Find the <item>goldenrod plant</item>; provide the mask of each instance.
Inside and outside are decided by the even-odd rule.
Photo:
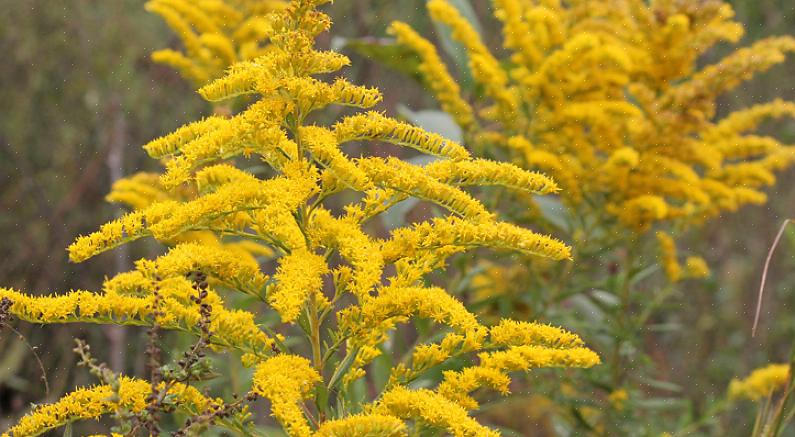
[[[539,368],[595,366],[601,359],[575,334],[547,324],[509,319],[486,323],[441,285],[428,279],[456,254],[482,247],[558,261],[569,260],[572,250],[561,241],[500,220],[464,188],[493,185],[532,195],[556,193],[559,187],[551,178],[510,164],[475,158],[459,143],[376,112],[355,112],[374,107],[382,97],[376,89],[357,86],[344,79],[323,80],[350,62],[343,54],[314,48],[315,37],[331,27],[330,17],[316,9],[327,0],[296,0],[267,16],[258,38],[269,46],[264,55],[235,63],[220,77],[201,87],[199,93],[212,103],[247,95],[251,103],[236,115],[214,115],[186,125],[143,146],[148,154],[166,164],[162,175],[140,174],[116,184],[110,198],[133,206],[133,211],[74,241],[67,250],[72,261],[81,262],[135,240],[153,238],[169,248],[161,257],[136,261],[135,269],[105,280],[102,290],[37,296],[0,288],[2,313],[36,324],[89,323],[148,327],[148,378],[116,374],[93,358],[87,345],[78,342],[76,351],[101,384],[73,391],[54,403],[37,405],[2,436],[33,436],[80,421],[110,415],[116,422],[111,435],[157,435],[168,430],[178,435],[202,435],[212,426],[236,435],[341,436],[394,436],[421,435],[488,436],[501,434],[473,417],[486,388],[508,395],[513,373]],[[227,399],[202,391],[205,381],[218,376],[210,358],[229,355],[251,369],[246,395]],[[395,229],[381,239],[369,232],[371,220],[409,197],[423,200],[431,211],[426,221]],[[228,19],[221,2],[162,1],[149,3],[161,15],[167,6],[196,22]],[[364,156],[367,142],[389,143],[439,158],[425,167],[394,157]],[[195,336],[196,342],[171,362],[163,363],[162,335],[169,330]],[[354,111],[329,125],[316,124],[314,116],[332,104]],[[394,363],[387,375],[374,375],[372,362],[384,356]],[[271,415],[282,430],[265,429],[253,417]],[[405,323],[418,328],[413,334],[403,329],[403,339],[395,331]],[[246,305],[233,306],[244,295]]]
[[[649,387],[682,388],[657,380],[652,358],[657,351],[650,325],[666,326],[659,313],[677,297],[691,301],[693,281],[712,281],[706,259],[676,250],[684,232],[701,229],[707,221],[745,206],[766,203],[765,188],[775,183],[777,173],[795,163],[795,148],[774,137],[757,133],[763,121],[795,117],[795,103],[778,99],[725,114],[718,110],[718,99],[755,75],[783,62],[795,48],[795,38],[788,36],[765,38],[715,61],[704,56],[713,46],[736,44],[744,33],[730,5],[722,1],[635,0],[555,1],[493,0],[490,11],[501,26],[501,39],[481,32],[477,14],[462,1],[428,0],[427,9],[441,47],[408,24],[397,20],[389,29],[397,44],[413,53],[420,79],[461,134],[462,142],[476,156],[511,163],[530,171],[543,171],[562,186],[556,195],[540,197],[523,192],[488,191],[488,204],[501,215],[526,226],[544,226],[572,242],[574,263],[556,264],[530,257],[512,263],[472,260],[458,286],[469,291],[484,316],[545,317],[573,324],[605,356],[605,365],[587,375],[587,384],[553,396],[572,430],[600,435],[631,435],[640,427],[676,431],[677,426],[660,419]]]
[[[228,67],[237,62],[250,60],[266,55],[268,50],[267,39],[270,29],[268,14],[284,7],[286,3],[279,0],[153,0],[146,3],[147,10],[162,17],[167,24],[178,36],[184,50],[162,49],[152,53],[152,59],[156,62],[171,66],[187,79],[197,86],[201,86],[212,80],[223,76]]]
[[[787,425],[792,419],[795,412],[791,400],[794,388],[790,364],[770,364],[752,371],[745,379],[733,379],[729,386],[729,398],[734,401],[745,400],[757,402],[758,406],[758,411],[751,435],[755,437],[775,437],[783,435]]]
[[[774,172],[789,167],[795,157],[793,149],[772,137],[751,134],[764,119],[795,116],[794,103],[777,100],[747,108],[716,119],[717,99],[746,80],[784,60],[786,53],[795,51],[795,39],[787,36],[763,39],[701,69],[696,61],[718,42],[736,43],[744,32],[729,5],[717,0],[690,2],[669,0],[646,2],[638,0],[546,1],[494,0],[493,15],[502,23],[502,44],[509,57],[499,60],[485,44],[473,24],[448,0],[430,0],[426,6],[432,19],[452,30],[452,39],[461,45],[468,58],[469,71],[478,88],[466,96],[432,44],[403,22],[395,22],[390,29],[399,43],[413,50],[421,60],[419,72],[443,109],[463,128],[467,145],[482,155],[499,157],[527,168],[549,172],[562,186],[560,197],[580,222],[598,221],[599,226],[617,225],[643,232],[659,221],[686,226],[748,204],[762,204],[766,198],[761,189],[774,183]]]

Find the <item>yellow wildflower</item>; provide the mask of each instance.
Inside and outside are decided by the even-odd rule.
[[[300,310],[307,298],[312,294],[320,294],[323,283],[322,277],[328,272],[328,267],[323,257],[305,250],[299,250],[280,258],[277,272],[274,278],[277,282],[273,289],[269,291],[267,299],[269,304],[279,313],[283,322],[288,323],[294,322],[298,318]]]
[[[402,420],[390,415],[378,414],[358,414],[339,419],[324,422],[318,429],[314,436],[319,437],[366,437],[370,436],[389,437],[400,437],[407,436],[406,427]]]
[[[485,436],[499,436],[498,432],[489,429],[479,424],[460,406],[429,390],[424,389],[416,390],[410,390],[401,386],[397,386],[382,395],[380,400],[373,408],[374,413],[383,413],[406,419],[415,419],[434,427],[445,430],[456,437]]]
[[[682,276],[682,268],[678,261],[675,243],[672,237],[666,233],[658,231],[656,235],[659,246],[661,262],[666,275],[671,282],[676,282],[680,280]]]
[[[284,427],[290,436],[308,437],[312,434],[308,423],[299,404],[311,394],[315,384],[321,381],[320,375],[310,366],[309,361],[302,357],[282,354],[270,358],[258,365],[254,374],[252,391],[268,399],[272,403],[271,410],[273,415]]]
[[[114,389],[109,385],[104,385],[78,389],[66,395],[55,403],[37,406],[6,432],[1,437],[20,436],[36,436],[78,420],[97,419],[102,415],[114,412],[121,408],[127,408],[134,412],[141,412],[147,405],[147,397],[151,392],[151,384],[147,381],[125,377],[121,377],[117,391],[118,397],[114,397]],[[200,414],[213,403],[219,401],[207,399],[195,388],[177,383],[168,391],[173,395],[176,406],[192,414]]]
[[[409,47],[419,55],[422,60],[419,70],[434,93],[444,111],[450,114],[463,129],[469,129],[474,122],[473,109],[460,95],[460,88],[447,70],[435,48],[432,44],[420,36],[405,23],[394,21],[390,27],[390,32],[396,36],[399,43]]]
[[[777,390],[782,388],[789,384],[791,379],[789,364],[772,364],[755,370],[745,379],[733,379],[730,384],[729,389],[729,396],[733,399],[743,398],[753,400],[758,400],[771,395]]]

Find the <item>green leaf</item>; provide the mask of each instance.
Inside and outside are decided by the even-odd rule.
[[[388,353],[384,353],[375,359],[372,364],[371,369],[376,389],[379,393],[383,390],[387,383],[391,374],[391,370],[394,364],[391,355]]]
[[[348,353],[343,361],[339,363],[334,373],[329,381],[328,386],[329,390],[334,389],[337,384],[341,381],[342,377],[350,368],[355,358],[358,353],[358,347]]]
[[[464,47],[459,43],[453,39],[451,30],[446,26],[434,21],[434,25],[437,32],[438,39],[442,48],[452,59],[461,75],[460,85],[466,89],[471,89],[473,84],[470,70],[468,64],[468,55]],[[473,27],[478,34],[482,35],[482,28],[472,7],[468,0],[450,0],[449,3],[457,9],[461,14]]]
[[[683,388],[679,385],[671,382],[652,379],[644,379],[643,383],[649,386],[654,388],[671,392],[681,392]]]
[[[329,391],[327,387],[323,384],[319,384],[316,389],[316,404],[320,408],[322,408],[324,415],[330,415],[329,404]]]
[[[388,38],[366,38],[352,39],[340,37],[335,37],[332,41],[332,47],[337,50],[344,49],[349,49],[364,57],[377,62],[408,76],[420,83],[424,82],[419,72],[419,66],[421,63],[421,58],[412,50],[404,46],[397,44],[396,40]]]
[[[534,199],[539,208],[542,215],[546,220],[556,227],[565,231],[569,232],[568,217],[567,219],[568,214],[567,210],[560,200],[560,199],[550,196],[534,196]]]

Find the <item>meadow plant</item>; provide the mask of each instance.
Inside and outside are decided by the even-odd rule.
[[[428,13],[434,21],[449,28],[454,41],[460,44],[468,58],[468,72],[477,86],[465,96],[455,77],[449,72],[435,46],[403,22],[394,22],[390,29],[400,43],[418,55],[421,76],[442,107],[464,131],[465,141],[476,153],[516,163],[524,168],[546,171],[563,187],[559,195],[581,231],[616,226],[643,233],[659,222],[680,229],[747,204],[763,204],[767,198],[761,189],[775,182],[774,172],[791,166],[794,150],[772,137],[751,134],[764,119],[795,116],[795,103],[778,100],[743,109],[716,120],[717,98],[756,74],[784,61],[786,53],[795,51],[795,39],[787,36],[763,39],[702,68],[697,63],[705,52],[719,42],[737,42],[744,32],[742,26],[733,20],[731,7],[721,1],[653,1],[620,0],[523,2],[518,0],[494,0],[494,15],[502,25],[504,60],[493,55],[476,29],[458,9],[446,0],[428,1]],[[522,196],[530,204],[533,196]]]
[[[162,17],[178,36],[185,50],[163,49],[152,53],[153,61],[173,67],[184,77],[198,87],[222,76],[230,65],[240,61],[247,61],[266,55],[268,50],[267,40],[269,32],[268,14],[286,6],[285,2],[278,0],[205,0],[199,1],[177,0],[152,0],[146,4],[146,9]]]
[[[74,241],[68,250],[71,261],[81,262],[135,240],[155,239],[169,248],[161,257],[136,261],[134,270],[108,278],[99,292],[80,290],[41,296],[0,288],[3,313],[34,324],[89,323],[148,327],[149,380],[115,373],[91,356],[90,347],[78,341],[76,351],[101,384],[77,389],[54,403],[36,406],[2,437],[34,436],[82,420],[114,416],[113,435],[157,434],[172,428],[176,435],[202,435],[212,426],[236,435],[267,435],[257,417],[269,413],[289,436],[395,436],[439,432],[459,436],[500,435],[472,417],[483,389],[509,394],[512,373],[547,367],[592,367],[601,360],[576,334],[546,324],[502,318],[488,325],[443,287],[428,280],[430,273],[444,269],[450,256],[481,247],[559,261],[571,258],[570,248],[558,240],[500,220],[465,188],[498,185],[530,196],[558,193],[558,185],[546,176],[509,164],[477,158],[456,142],[376,112],[355,112],[375,106],[382,97],[376,89],[358,86],[342,78],[322,80],[350,63],[347,56],[314,48],[315,38],[331,26],[329,17],[317,9],[326,0],[295,0],[271,13],[249,19],[217,1],[190,2],[155,0],[148,7],[166,18],[185,43],[187,54],[162,50],[155,58],[173,65],[194,82],[215,78],[198,90],[210,102],[238,99],[247,105],[234,114],[219,113],[188,124],[143,146],[147,153],[165,165],[163,174],[142,173],[117,182],[108,199],[131,206],[131,212]],[[211,358],[228,355],[252,369],[246,395],[227,399],[202,391],[206,381],[219,376]],[[395,229],[381,239],[368,232],[371,221],[408,197],[423,200],[431,212],[427,221]],[[389,143],[439,158],[425,168],[398,158],[362,155],[365,142]],[[194,336],[195,342],[171,362],[163,362],[162,340],[168,330]],[[326,126],[313,121],[320,111],[332,105],[351,108],[352,113]],[[377,383],[371,362],[385,355],[393,364]],[[404,340],[395,334],[403,323],[418,327],[412,335]]]
[[[657,0],[491,1],[493,17],[503,27],[497,49],[490,48],[492,37],[481,32],[478,17],[460,1],[430,0],[426,4],[440,48],[407,23],[395,21],[388,30],[398,45],[410,53],[405,62],[415,62],[422,83],[461,132],[463,142],[476,156],[511,163],[530,171],[541,171],[552,176],[562,189],[553,197],[503,191],[488,196],[490,206],[507,220],[524,225],[542,226],[572,242],[574,263],[554,264],[530,257],[520,261],[471,260],[463,269],[471,273],[461,284],[474,298],[470,305],[490,315],[534,318],[540,314],[578,329],[605,358],[605,363],[561,399],[554,387],[548,390],[561,406],[556,409],[575,429],[600,435],[635,435],[660,417],[653,413],[651,387],[682,390],[657,379],[650,323],[666,324],[660,310],[697,280],[711,277],[706,259],[676,250],[685,232],[702,228],[707,221],[745,206],[766,203],[765,187],[775,184],[777,172],[791,167],[795,159],[795,148],[757,131],[765,120],[795,116],[795,103],[779,99],[723,114],[718,99],[758,73],[783,62],[795,48],[795,38],[788,36],[765,38],[715,61],[705,62],[705,54],[718,44],[736,44],[744,33],[729,4],[716,0],[691,1]]]
[[[780,435],[795,415],[795,411],[790,401],[795,388],[790,364],[770,364],[753,371],[744,379],[733,379],[729,386],[729,398],[734,401],[741,400],[749,400],[758,403],[757,415],[752,431],[752,437],[774,437]]]

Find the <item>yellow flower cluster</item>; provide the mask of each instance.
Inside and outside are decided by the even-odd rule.
[[[562,187],[560,196],[576,217],[592,215],[596,220],[643,232],[657,222],[697,223],[746,204],[764,203],[763,187],[775,183],[774,172],[791,166],[795,159],[795,150],[772,137],[749,134],[766,118],[795,117],[795,103],[778,100],[737,111],[716,120],[716,98],[756,74],[784,61],[786,53],[795,51],[795,39],[788,37],[768,38],[735,52],[716,63],[699,69],[698,58],[717,42],[737,42],[743,30],[733,19],[732,7],[722,2],[645,2],[621,0],[527,2],[519,0],[494,0],[494,15],[503,25],[503,45],[510,57],[498,60],[488,49],[471,23],[448,0],[430,0],[426,6],[433,20],[450,28],[454,39],[467,50],[470,73],[482,92],[483,103],[469,105],[433,45],[404,23],[396,22],[390,27],[398,42],[421,57],[420,74],[441,105],[465,131],[467,144],[485,156],[500,156],[527,169],[544,171],[554,177]]]
[[[299,437],[311,436],[312,432],[299,404],[311,395],[315,384],[321,381],[320,375],[311,366],[308,360],[303,357],[283,354],[270,358],[258,365],[253,378],[253,386],[252,391],[270,400],[272,413],[282,424],[289,435]]]
[[[656,235],[659,247],[660,255],[660,262],[666,275],[670,281],[674,283],[687,278],[700,279],[709,277],[710,271],[705,260],[697,256],[690,256],[686,258],[684,268],[678,260],[676,247],[674,239],[668,234],[659,230]]]
[[[0,299],[7,298],[12,302],[10,310],[16,317],[29,322],[53,324],[62,323],[86,323],[149,326],[156,322],[161,328],[197,333],[200,315],[198,306],[189,299],[193,290],[190,284],[169,280],[156,285],[150,281],[146,287],[136,288],[136,292],[145,295],[141,297],[110,291],[103,293],[95,293],[79,290],[60,295],[42,296],[33,296],[0,287]],[[274,343],[254,321],[254,315],[246,311],[225,309],[217,295],[212,295],[210,300],[214,305],[209,326],[213,333],[209,341],[220,347],[229,348],[260,356],[267,353]],[[156,297],[152,292],[158,287],[161,295]]]
[[[466,437],[470,436],[487,437],[499,436],[500,434],[481,425],[468,415],[464,408],[452,402],[441,395],[425,389],[415,390],[409,390],[401,385],[384,393],[379,402],[373,407],[373,411],[405,419],[414,419],[443,430],[456,437]]]
[[[200,94],[210,101],[226,101],[240,95],[250,96],[250,104],[236,114],[218,115],[189,124],[144,146],[148,153],[165,164],[163,175],[139,174],[116,183],[109,199],[130,205],[135,210],[88,235],[78,237],[68,249],[71,260],[77,263],[136,239],[152,237],[172,248],[156,259],[137,261],[135,269],[106,280],[101,293],[76,291],[59,296],[32,296],[0,288],[0,297],[11,301],[10,313],[36,323],[110,323],[153,326],[205,335],[216,352],[241,352],[244,365],[255,367],[251,393],[268,399],[272,414],[289,436],[323,436],[408,435],[418,427],[433,428],[456,436],[497,435],[467,413],[476,403],[471,392],[484,386],[506,393],[510,373],[541,367],[592,367],[600,358],[574,334],[547,325],[507,320],[488,328],[454,294],[426,284],[426,275],[445,266],[446,258],[466,250],[484,247],[557,261],[571,258],[571,248],[553,238],[500,220],[464,188],[498,184],[524,194],[540,195],[558,192],[558,184],[547,176],[509,164],[474,158],[458,143],[374,111],[348,114],[327,127],[308,123],[312,113],[331,105],[370,109],[380,101],[380,92],[337,79],[329,83],[315,76],[334,72],[350,62],[343,54],[315,49],[314,38],[332,25],[328,16],[316,9],[326,0],[296,0],[266,17],[256,38],[268,46],[265,54],[234,64],[224,75],[201,87]],[[368,364],[382,353],[393,353],[386,344],[396,325],[417,319],[430,320],[434,335],[406,351],[409,359],[393,368],[388,388],[358,405],[346,401],[351,385],[369,372]],[[366,222],[411,196],[437,205],[432,218],[377,237],[367,234]],[[350,157],[344,152],[366,141],[390,142],[439,159],[423,167],[394,157]],[[436,388],[416,390],[408,385],[438,365],[459,363]],[[150,6],[179,12],[196,27],[202,16],[179,1],[157,0]],[[237,292],[256,297],[264,305],[235,310],[226,295]],[[255,174],[238,169],[235,164],[252,159],[259,159],[269,167]],[[222,2],[196,2],[211,20],[224,19],[205,9]],[[97,416],[90,406],[82,414],[77,404],[75,418]],[[209,335],[200,325],[209,318]],[[479,353],[479,363],[471,362],[472,353]],[[494,68],[486,58],[482,69]]]
[[[459,371],[444,371],[444,379],[437,389],[439,393],[468,409],[478,409],[478,403],[468,394],[486,385],[504,394],[509,393],[510,379],[506,373],[514,371],[528,371],[533,368],[546,367],[590,367],[601,363],[598,355],[583,346],[580,338],[564,330],[541,324],[503,320],[500,324],[491,328],[489,341],[494,348],[506,348],[502,350],[479,353],[479,364]]]
[[[155,62],[168,65],[177,70],[181,75],[195,84],[200,85],[223,75],[226,68],[240,61],[250,60],[267,54],[267,37],[271,27],[267,14],[285,7],[286,3],[280,0],[216,0],[212,1],[168,0],[153,0],[146,3],[147,10],[160,16],[179,37],[184,47],[184,52],[171,49],[158,50],[151,55]]]
[[[147,397],[151,391],[151,384],[147,381],[125,377],[121,377],[117,387],[106,385],[77,389],[54,403],[36,407],[14,426],[2,434],[2,437],[38,436],[48,431],[79,420],[96,419],[103,415],[115,412],[122,408],[128,409],[134,412],[140,412],[147,406]],[[223,405],[221,400],[207,398],[193,387],[182,384],[175,384],[169,391],[176,407],[191,414],[202,413],[211,405]]]
[[[321,437],[368,436],[399,437],[407,437],[406,426],[402,420],[396,417],[382,414],[357,414],[341,419],[332,420],[324,422],[319,428],[314,436]]]
[[[734,379],[730,382],[729,391],[729,397],[733,399],[743,398],[753,400],[758,400],[771,395],[777,390],[781,389],[788,385],[792,379],[790,372],[790,366],[787,364],[772,364],[755,370],[745,379]]]

